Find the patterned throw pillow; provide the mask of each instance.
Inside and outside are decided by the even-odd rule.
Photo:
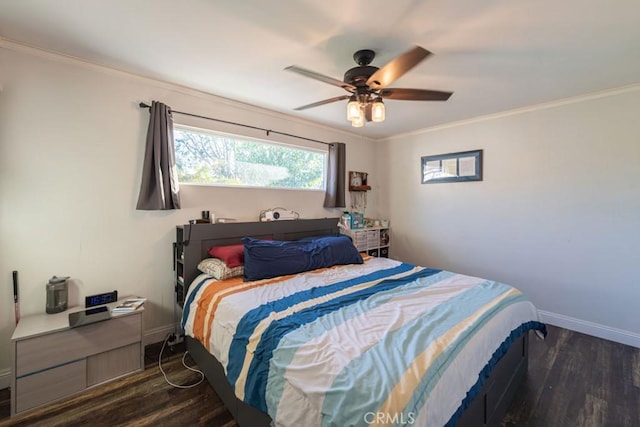
[[[198,265],[198,269],[202,272],[211,276],[218,280],[223,280],[234,277],[241,276],[244,274],[244,266],[240,266],[229,268],[222,260],[215,258],[208,258],[201,261]]]

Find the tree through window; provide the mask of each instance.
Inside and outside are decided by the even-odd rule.
[[[174,137],[178,178],[181,183],[282,188],[311,189],[324,190],[326,157],[326,151],[292,146],[197,129],[175,126]]]

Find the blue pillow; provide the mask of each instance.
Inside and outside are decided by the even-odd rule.
[[[298,273],[335,265],[352,264],[363,264],[363,259],[348,236],[328,236],[316,238],[311,240],[287,241],[261,240],[248,237],[242,239],[244,246],[244,281],[251,281]]]

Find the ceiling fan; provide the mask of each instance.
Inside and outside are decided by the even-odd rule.
[[[380,68],[369,65],[375,57],[375,51],[367,49],[359,50],[354,53],[353,57],[358,66],[350,69],[344,74],[343,81],[294,65],[284,69],[342,88],[351,94],[332,98],[295,108],[299,111],[343,100],[350,99],[347,108],[347,117],[354,127],[362,127],[365,121],[382,122],[385,117],[385,110],[383,99],[421,101],[446,101],[454,92],[449,92],[420,89],[394,88],[386,88],[392,83],[429,56],[432,53],[419,46],[415,47],[396,57]]]

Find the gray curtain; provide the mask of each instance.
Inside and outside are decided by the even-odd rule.
[[[329,147],[329,156],[324,207],[329,208],[346,207],[345,196],[345,183],[346,147],[344,143],[332,143]]]
[[[153,101],[150,110],[150,118],[148,127],[141,185],[136,210],[167,210],[180,208],[179,188],[175,158],[173,131],[173,121],[170,107],[162,103]]]

